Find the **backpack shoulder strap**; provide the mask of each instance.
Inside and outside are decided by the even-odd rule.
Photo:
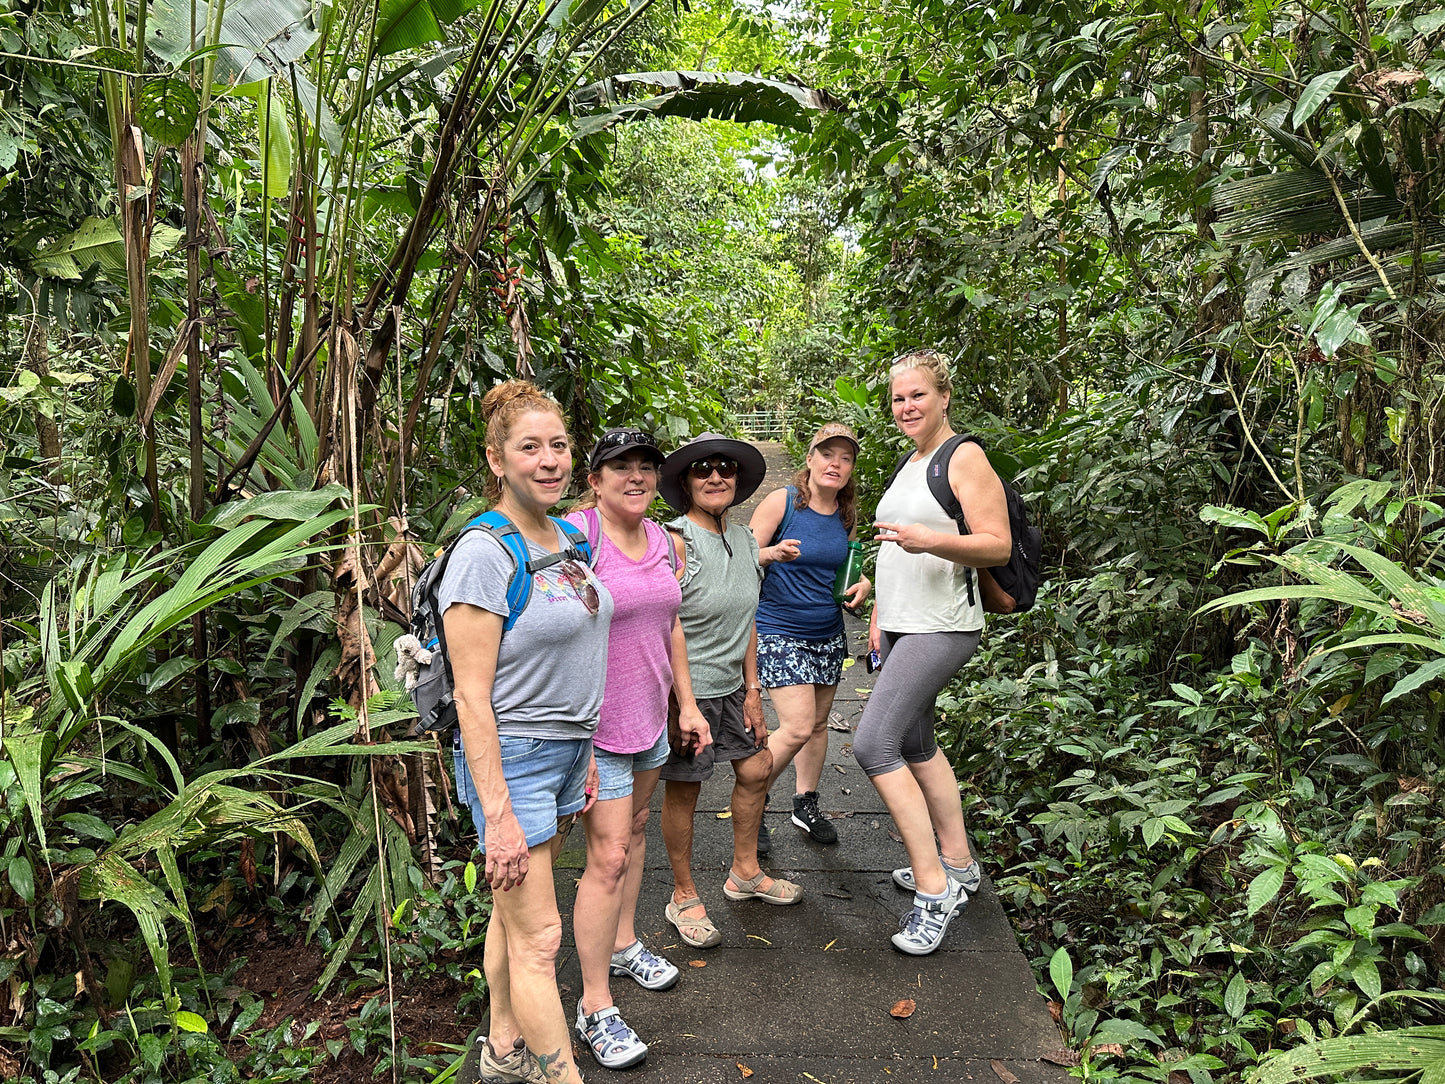
[[[576,550],[576,557],[580,559],[590,567],[593,563],[595,548],[588,536],[581,531],[578,527],[565,519],[549,516],[552,523],[563,532],[572,550]],[[564,554],[562,559],[566,559],[568,555]],[[549,564],[554,562],[545,562]]]
[[[482,514],[468,524],[468,528],[475,526],[485,531],[501,543],[512,557],[515,567],[508,585],[506,598],[509,612],[503,627],[505,633],[513,627],[530,598],[532,580],[529,553],[526,541],[514,524],[498,511],[494,510]]]
[[[785,487],[786,495],[785,506],[781,520],[770,541],[769,545],[775,545],[786,536],[786,532],[791,523],[795,513],[795,502],[798,491],[796,487],[790,484]]]
[[[600,514],[594,506],[579,510],[584,522],[587,541],[595,555],[600,549],[601,529]]]
[[[976,437],[965,435],[954,435],[941,444],[932,456],[927,473],[927,483],[932,495],[945,512],[956,524],[960,534],[971,534],[963,510],[949,483],[949,467],[952,458],[958,447],[967,442],[978,443],[982,448],[982,442]]]

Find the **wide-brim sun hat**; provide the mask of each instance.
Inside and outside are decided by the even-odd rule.
[[[589,472],[596,472],[604,462],[634,452],[641,452],[659,466],[663,463],[664,457],[654,438],[643,431],[632,427],[608,429],[594,445],[589,456]]]
[[[674,451],[664,459],[660,472],[659,492],[671,507],[680,511],[685,507],[683,475],[693,463],[716,454],[737,461],[736,490],[730,506],[735,506],[751,497],[761,485],[766,475],[766,464],[760,451],[749,443],[707,431]]]

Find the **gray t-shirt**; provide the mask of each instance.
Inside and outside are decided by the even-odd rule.
[[[530,600],[513,627],[502,635],[492,698],[499,734],[546,739],[576,739],[588,737],[597,728],[605,683],[608,633],[614,605],[612,597],[594,573],[579,561],[597,594],[600,610],[593,616],[556,563],[534,573]],[[439,607],[443,615],[453,602],[467,603],[505,617],[509,614],[506,595],[516,561],[502,543],[479,529],[462,537],[452,553],[438,592]],[[528,541],[532,558],[546,557],[547,551]],[[568,544],[559,530],[559,549]]]
[[[695,699],[711,699],[730,695],[743,685],[743,661],[753,629],[763,571],[758,561],[759,547],[750,529],[740,524],[729,524],[726,535],[731,557],[720,535],[700,527],[684,516],[666,524],[670,529],[680,531],[686,544],[686,563],[682,581],[682,602],[679,615],[687,642],[687,658]]]

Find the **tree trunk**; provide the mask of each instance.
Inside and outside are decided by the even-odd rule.
[[[25,366],[43,381],[48,377],[48,341],[49,321],[34,312],[22,318]],[[51,483],[58,484],[62,481],[61,462],[62,449],[57,422],[37,406],[35,413],[35,420],[40,456],[46,462],[45,475]]]

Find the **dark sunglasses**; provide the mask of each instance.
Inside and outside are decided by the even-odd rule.
[[[602,449],[631,446],[641,446],[657,449],[658,445],[654,437],[640,430],[618,430],[609,432],[599,439],[598,447]]]
[[[738,464],[735,460],[724,458],[704,459],[691,463],[689,469],[693,477],[699,480],[706,480],[715,472],[724,480],[731,479],[736,476],[738,469]]]
[[[559,571],[577,597],[592,616],[598,615],[600,608],[600,598],[585,569],[578,561],[568,559],[559,564]]]

